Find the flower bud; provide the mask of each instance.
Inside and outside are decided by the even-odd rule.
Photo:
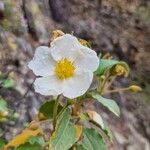
[[[0,116],[3,117],[7,116],[8,114],[8,112],[7,111],[3,111],[1,112],[0,110]]]
[[[110,72],[112,76],[113,75],[120,76],[122,75],[127,76],[128,74],[128,70],[122,65],[118,64],[116,65],[112,68]]]
[[[83,39],[79,39],[79,41],[82,45],[90,48],[91,46],[89,42]]]
[[[7,120],[7,118],[0,118],[0,122],[6,122]]]
[[[139,86],[135,85],[131,85],[129,88],[129,90],[134,91],[132,92],[137,92],[142,91],[142,88]]]
[[[0,122],[5,122],[7,120],[6,117],[8,114],[8,112],[6,111],[1,112],[0,110]]]
[[[14,113],[13,116],[15,119],[19,118],[19,114],[18,113]]]
[[[107,76],[103,75],[99,77],[101,78],[100,79],[103,81],[107,78],[105,77]]]
[[[52,37],[53,40],[56,39],[56,38],[61,36],[64,35],[64,34],[65,33],[60,30],[56,30],[52,32],[53,36]]]

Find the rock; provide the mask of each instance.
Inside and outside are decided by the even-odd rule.
[[[3,8],[3,13],[4,14],[0,13],[1,15],[0,16],[1,16],[0,25],[4,28],[5,32],[6,30],[17,34],[21,34],[25,32],[26,30],[26,26],[24,21],[23,16],[21,5],[21,2],[23,1],[19,1],[15,2],[10,0],[6,0],[2,2],[0,1],[1,6],[0,4],[1,9],[0,7],[0,12],[2,11]]]
[[[29,31],[34,39],[40,42],[41,43],[48,43],[49,41],[50,30],[53,25],[53,24],[50,19],[47,18],[42,11],[40,7],[41,5],[40,1],[36,0],[25,0],[23,4],[24,9]]]

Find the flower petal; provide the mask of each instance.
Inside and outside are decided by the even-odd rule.
[[[30,69],[32,69],[35,75],[44,76],[48,76],[53,74],[54,72],[54,66],[55,62],[51,55],[51,53],[50,48],[49,48],[45,46],[41,46],[37,48],[35,52],[35,54],[33,60],[30,61],[28,65]]]
[[[78,68],[82,68],[83,70],[88,71],[94,72],[98,67],[99,65],[99,59],[95,51],[90,49],[91,48],[84,47],[86,46],[81,46],[80,49],[81,51],[78,56],[74,62],[74,63]]]
[[[66,34],[62,36],[55,39],[51,44],[51,49],[52,55],[55,60],[59,60],[63,58],[68,58],[72,60],[74,60],[77,56],[77,51],[79,50],[80,44],[77,38],[72,35],[68,34]]]
[[[74,77],[67,80],[65,82],[63,86],[64,86],[63,93],[63,95],[67,97],[73,99],[71,98],[75,98],[84,94],[89,88],[91,84],[93,77],[93,73],[89,72],[85,72],[81,71],[83,72],[78,72]]]
[[[49,96],[47,95],[52,95],[56,96],[62,93],[62,81],[57,79],[55,76],[47,76],[49,77],[45,77],[37,78],[34,83],[34,88],[36,92],[41,94],[42,95]]]

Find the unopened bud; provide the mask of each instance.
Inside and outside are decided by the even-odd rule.
[[[7,111],[0,111],[0,117],[5,117],[9,114],[8,113]]]
[[[0,122],[6,122],[7,120],[7,118],[0,118]]]
[[[18,113],[14,113],[13,116],[15,119],[19,118],[19,114]]]
[[[115,65],[112,69],[110,73],[113,75],[120,76],[122,75],[127,76],[128,74],[128,70],[123,66],[119,64]]]
[[[130,90],[134,92],[138,92],[143,90],[142,89],[141,87],[136,85],[133,85],[129,87],[129,91]]]
[[[90,43],[87,41],[83,39],[79,39],[79,41],[82,45],[87,47],[91,47]]]
[[[53,39],[57,39],[56,38],[61,36],[64,35],[64,34],[65,33],[60,30],[56,30],[52,32],[53,34]]]
[[[103,75],[101,76],[100,77],[100,78],[102,81],[106,79],[106,77],[107,76]]]

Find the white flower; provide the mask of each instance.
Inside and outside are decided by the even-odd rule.
[[[51,47],[41,46],[36,49],[35,54],[33,60],[29,62],[29,68],[32,69],[36,76],[42,76],[38,78],[35,81],[34,85],[35,91],[43,95],[52,95],[56,96],[57,95],[62,94],[66,97],[71,98],[75,98],[82,95],[87,91],[91,84],[93,77],[93,73],[97,68],[99,64],[99,60],[97,56],[96,52],[80,44],[80,43],[77,38],[69,34],[66,34],[62,36],[57,38],[51,43]]]

